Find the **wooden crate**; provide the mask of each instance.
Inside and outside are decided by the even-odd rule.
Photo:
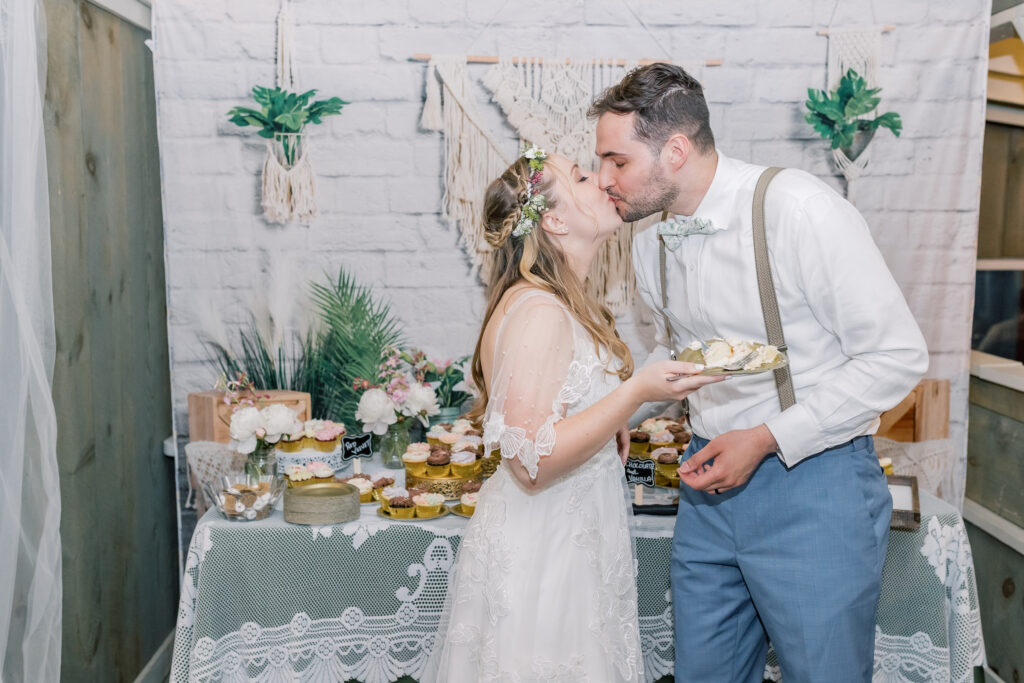
[[[189,437],[191,441],[205,440],[226,443],[230,442],[229,426],[233,406],[223,403],[224,391],[208,391],[206,392],[190,393],[188,397]],[[269,394],[270,398],[263,400],[263,405],[283,404],[300,411],[297,416],[300,421],[311,419],[311,398],[309,393],[283,390],[257,390],[260,395]]]
[[[881,422],[877,435],[904,442],[915,442],[948,438],[949,432],[949,419],[950,385],[949,380],[924,379],[897,406],[881,415]]]

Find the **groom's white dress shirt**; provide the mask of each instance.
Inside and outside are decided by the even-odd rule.
[[[924,338],[858,211],[828,186],[805,171],[785,169],[769,185],[765,209],[768,249],[797,401],[796,405],[781,413],[773,373],[735,377],[703,388],[689,397],[691,426],[697,435],[711,439],[731,430],[766,424],[778,443],[780,456],[788,467],[829,447],[877,430],[877,415],[899,403],[913,388],[929,366]],[[667,307],[685,327],[673,327],[675,346],[680,350],[693,340],[720,337],[766,342],[754,260],[752,225],[752,197],[758,177],[765,168],[728,158],[720,152],[713,182],[693,216],[712,221],[713,234],[686,236],[675,250],[666,252]],[[651,227],[635,237],[633,255],[639,293],[654,312],[657,347],[650,359],[668,358],[667,337],[662,315],[657,230]]]

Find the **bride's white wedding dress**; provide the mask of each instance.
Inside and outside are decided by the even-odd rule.
[[[467,525],[450,580],[445,611],[424,680],[440,683],[556,681],[590,681],[596,683],[641,680],[642,660],[638,626],[635,567],[621,464],[613,438],[585,463],[542,490],[531,491],[522,486],[505,461],[481,489],[475,513]],[[484,440],[489,449],[500,444],[503,459],[517,457],[533,477],[540,461],[554,450],[556,421],[589,408],[621,383],[618,377],[605,371],[608,353],[596,351],[591,337],[555,296],[531,289],[514,301],[496,336]]]

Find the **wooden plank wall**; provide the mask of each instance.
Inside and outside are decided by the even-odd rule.
[[[50,188],[54,296],[57,342],[54,392],[58,421],[58,458],[61,480],[64,589],[62,679],[68,681],[132,681],[174,626],[178,588],[173,462],[162,454],[162,440],[171,434],[162,225],[152,58],[143,42],[150,34],[83,0],[45,0],[48,58],[45,122]]]
[[[1024,128],[989,122],[986,126],[984,140],[978,244],[978,258],[984,259],[1001,258],[1024,258],[1024,194],[1021,190],[1024,186]]]
[[[966,479],[966,496],[1017,526],[1024,527],[1024,393],[971,376],[969,401],[968,459]],[[989,665],[1005,681],[1019,680],[1024,670],[1024,557],[1012,548],[972,524],[967,524],[976,572],[984,637]]]

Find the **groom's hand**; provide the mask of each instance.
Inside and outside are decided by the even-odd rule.
[[[778,446],[769,429],[763,424],[750,429],[730,431],[712,440],[703,448],[682,464],[679,470],[681,480],[692,489],[720,493],[744,484],[767,454],[777,450]],[[710,459],[715,459],[711,465],[705,465]]]

